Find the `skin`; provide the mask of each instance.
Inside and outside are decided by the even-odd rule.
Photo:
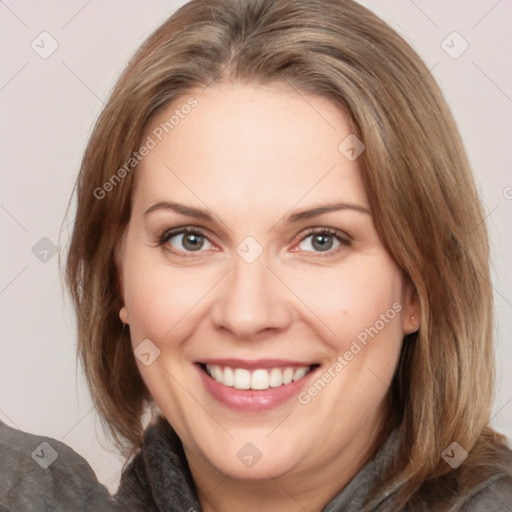
[[[345,115],[326,99],[303,95],[278,84],[271,87],[225,84],[192,93],[198,104],[142,161],[136,170],[132,215],[119,247],[120,277],[124,304],[119,317],[129,325],[134,348],[148,338],[160,349],[160,356],[148,367],[136,361],[154,400],[181,438],[204,511],[259,510],[279,511],[320,510],[339,492],[373,454],[386,411],[384,401],[396,367],[404,335],[417,329],[418,307],[415,296],[377,236],[356,160],[351,163],[337,147],[353,131]],[[294,398],[274,410],[256,413],[234,411],[214,400],[204,387],[193,362],[209,358],[273,358],[320,363],[317,379],[350,347],[353,340],[397,302],[403,309],[305,406]],[[369,213],[344,208],[291,224],[287,216],[323,204],[340,202],[359,206]],[[205,237],[200,251],[191,251],[184,234],[159,244],[165,231],[187,225],[201,230]],[[208,210],[214,216],[213,223],[160,208],[144,214],[162,200]],[[319,250],[307,228],[331,228],[351,242],[348,246],[330,237],[328,251]],[[263,254],[250,265],[236,253],[236,247],[249,235],[263,248]],[[257,446],[263,457],[251,468],[244,466],[236,454],[249,441]],[[188,99],[188,95],[159,112],[147,128],[145,137]]]

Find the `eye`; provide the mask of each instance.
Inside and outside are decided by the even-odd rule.
[[[351,245],[350,237],[341,233],[334,229],[330,228],[312,228],[301,240],[298,245],[298,250],[308,252],[312,252],[333,254],[338,252],[344,248]]]
[[[180,253],[201,252],[201,249],[212,249],[213,246],[206,236],[206,235],[196,228],[184,227],[165,232],[160,239],[160,245],[167,244],[170,251]]]
[[[169,230],[163,233],[159,240],[159,245],[165,246],[165,248],[172,252],[182,256],[188,256],[195,252],[200,253],[202,249],[207,250],[215,249],[213,245],[205,234],[200,229],[193,227],[181,227],[175,229]],[[351,238],[346,234],[335,229],[334,228],[312,228],[301,238],[297,246],[299,251],[318,253],[325,253],[328,255],[336,254],[345,247],[351,246]]]

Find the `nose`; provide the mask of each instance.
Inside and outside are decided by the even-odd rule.
[[[255,262],[248,263],[236,255],[233,268],[222,282],[218,290],[218,295],[212,309],[212,318],[216,328],[227,330],[239,339],[249,341],[255,339],[262,333],[271,331],[280,332],[286,329],[292,321],[293,316],[291,298],[291,293],[286,287],[267,266],[267,263],[263,253]]]

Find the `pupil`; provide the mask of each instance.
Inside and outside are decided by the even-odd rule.
[[[200,249],[204,243],[204,240],[202,239],[202,235],[198,235],[190,233],[184,238],[183,242],[183,246],[187,249],[194,251]]]
[[[322,251],[324,251],[328,250],[332,247],[333,243],[332,236],[328,235],[319,234],[314,237],[313,241],[313,245],[315,249]]]

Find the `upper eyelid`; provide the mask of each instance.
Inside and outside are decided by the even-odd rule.
[[[209,230],[200,227],[185,225],[177,227],[166,229],[162,234],[161,238],[168,236],[176,236],[180,234],[193,233],[198,233],[202,235],[207,236]]]
[[[293,240],[294,244],[300,243],[309,237],[316,234],[327,233],[331,236],[333,236],[343,240],[344,239],[350,242],[353,240],[352,236],[345,232],[345,231],[330,227],[324,226],[316,226],[314,227],[306,228],[299,233]],[[189,233],[196,233],[205,237],[210,243],[214,243],[208,234],[208,230],[203,228],[190,225],[185,225],[183,226],[169,229],[164,232],[160,238],[163,244],[165,243],[175,236],[182,235]]]

